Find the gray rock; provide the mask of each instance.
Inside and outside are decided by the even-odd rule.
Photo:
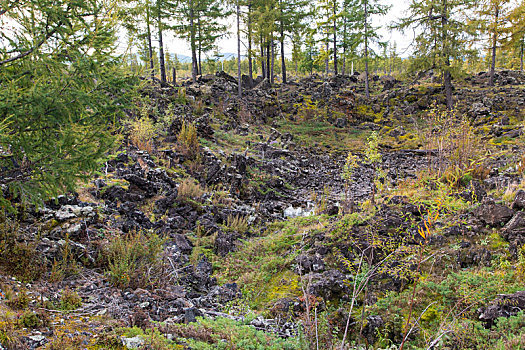
[[[487,198],[481,204],[474,212],[474,215],[486,224],[495,227],[500,227],[506,224],[511,219],[515,212],[510,208],[504,205],[495,203],[494,200]]]
[[[500,295],[494,300],[486,307],[478,309],[478,311],[480,314],[479,319],[485,321],[490,328],[494,324],[496,319],[500,317],[509,317],[515,315],[520,311],[525,310],[525,291],[520,291],[513,294],[504,295]]]
[[[525,209],[525,191],[523,190],[519,190],[516,195],[515,199],[512,205],[512,208],[516,210],[521,210]]]
[[[502,237],[506,239],[507,241],[512,242],[516,242],[520,244],[525,243],[525,211],[520,211],[515,214],[512,218],[504,227],[502,231]]]
[[[135,337],[128,338],[124,337],[121,338],[122,344],[128,349],[137,349],[143,345],[144,344],[144,340],[140,337],[139,336],[135,336]]]

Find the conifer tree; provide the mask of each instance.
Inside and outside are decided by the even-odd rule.
[[[495,73],[497,49],[504,40],[504,35],[508,20],[510,5],[508,0],[484,0],[477,3],[477,8],[475,14],[477,24],[483,38],[488,40],[490,52],[489,86],[493,86]]]
[[[115,140],[112,134],[112,126],[123,114],[132,80],[127,74],[118,69],[120,63],[114,56],[116,19],[116,1],[82,0],[72,1],[60,0],[36,0],[28,2],[13,2],[0,0],[0,19],[3,25],[9,21],[9,28],[0,32],[0,41],[5,44],[0,49],[0,186],[0,207],[10,207],[7,196],[26,201],[39,202],[69,190],[73,190],[80,179],[86,179],[96,170]]]
[[[408,11],[409,15],[401,20],[396,27],[402,30],[409,28],[415,28],[418,32],[414,44],[415,59],[418,64],[413,67],[419,70],[425,70],[434,69],[442,74],[447,108],[452,109],[454,104],[452,92],[453,88],[452,82],[453,74],[461,69],[459,64],[453,65],[454,61],[460,61],[467,53],[468,48],[467,41],[473,34],[473,28],[467,23],[466,12],[472,10],[474,0],[411,0]]]
[[[363,45],[363,53],[365,65],[365,93],[368,98],[370,96],[369,79],[369,67],[370,45],[372,43],[379,43],[378,28],[371,25],[371,16],[381,16],[386,14],[390,7],[385,5],[381,4],[379,0],[346,0],[344,3],[344,11],[343,13],[350,28],[354,31],[350,43],[351,46],[358,46]]]

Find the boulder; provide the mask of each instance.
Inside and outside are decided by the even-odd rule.
[[[485,321],[488,327],[490,327],[494,325],[497,318],[502,317],[508,317],[516,315],[519,311],[525,310],[525,291],[520,291],[513,294],[503,295],[498,295],[496,299],[489,303],[487,307],[477,309],[480,314],[479,319]]]
[[[493,199],[488,198],[482,201],[480,206],[475,209],[474,215],[484,223],[493,227],[500,227],[505,225],[514,215],[514,211],[510,208],[504,205],[500,204],[496,204]]]
[[[519,190],[516,195],[516,196],[512,205],[512,209],[519,210],[524,210],[525,208],[525,191],[523,190]]]
[[[515,214],[512,218],[504,227],[502,231],[502,237],[510,242],[515,242],[521,245],[525,243],[525,211],[520,211]]]

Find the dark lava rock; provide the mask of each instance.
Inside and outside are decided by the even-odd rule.
[[[482,265],[486,266],[490,266],[492,256],[490,252],[484,247],[474,247],[472,248],[459,250],[457,254],[457,261],[458,265],[462,268],[466,268],[468,267]]]
[[[475,216],[477,217],[486,224],[495,227],[500,227],[504,225],[513,217],[514,211],[506,206],[505,205],[497,204],[491,199],[485,199],[478,208],[474,211]]]
[[[323,298],[326,300],[331,300],[337,298],[343,298],[349,295],[349,289],[345,282],[348,278],[342,272],[338,270],[333,269],[327,271],[323,273],[314,273],[309,275],[311,282],[308,291],[309,293]]]
[[[477,181],[471,181],[468,186],[466,190],[460,193],[459,196],[466,201],[469,202],[473,203],[474,202],[478,202],[483,200],[487,194],[481,182]]]
[[[384,322],[381,316],[377,315],[371,315],[367,317],[367,320],[366,325],[363,329],[363,335],[366,337],[368,344],[373,344],[376,342],[378,334],[379,334],[378,329],[384,326]]]
[[[506,239],[507,241],[515,243],[521,245],[525,243],[525,211],[520,211],[515,214],[512,218],[504,227],[502,231],[502,237]]]
[[[337,118],[335,121],[334,126],[338,128],[345,128],[347,126],[347,122],[348,122],[346,118]]]
[[[508,317],[516,315],[519,312],[525,309],[525,291],[520,291],[513,294],[504,295],[500,295],[487,306],[478,310],[480,314],[479,319],[485,321],[488,327],[493,326],[497,318],[502,317]]]
[[[187,323],[197,322],[196,317],[201,316],[203,316],[199,309],[198,309],[194,307],[192,307],[184,309],[184,323],[189,324]]]
[[[516,210],[524,210],[525,208],[525,191],[523,190],[519,190],[516,195],[515,199],[512,205],[512,208]]]
[[[191,242],[184,235],[180,234],[176,234],[174,235],[173,236],[173,240],[178,249],[184,254],[190,254],[191,252],[193,247]]]
[[[311,272],[322,272],[325,268],[325,264],[323,260],[320,256],[316,255],[300,254],[302,255],[297,256],[295,260],[297,264],[296,270],[298,274],[303,274]]]
[[[215,240],[214,250],[217,255],[224,256],[233,251],[235,251],[238,235],[234,233],[219,232]]]

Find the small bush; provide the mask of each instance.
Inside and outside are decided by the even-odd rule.
[[[45,265],[44,260],[40,254],[35,249],[36,243],[19,242],[19,228],[17,224],[7,219],[0,220],[0,265],[10,274],[15,276],[24,282],[30,282],[39,278],[45,271]]]
[[[192,199],[194,200],[200,198],[205,192],[193,179],[187,178],[182,181],[179,185],[177,199],[180,200]]]
[[[194,124],[184,121],[181,129],[177,138],[178,144],[182,153],[191,158],[196,158],[199,152],[200,147],[197,135],[197,130]]]
[[[49,281],[52,282],[57,282],[62,281],[65,277],[77,275],[79,271],[78,263],[74,259],[71,251],[69,239],[70,238],[66,237],[66,242],[62,249],[62,259],[58,261],[54,260],[51,269]]]
[[[120,236],[113,239],[107,248],[108,264],[107,275],[111,283],[117,287],[122,288],[144,288],[153,287],[164,282],[164,268],[162,256],[164,239],[155,234],[151,234],[147,235],[142,232],[136,232],[123,237]]]
[[[14,309],[18,309],[21,310],[25,309],[29,306],[30,300],[26,290],[20,290],[20,292],[15,296],[11,299],[9,299],[6,303],[8,306]]]
[[[63,291],[63,292],[61,296],[60,303],[60,308],[65,311],[70,311],[75,310],[81,307],[82,305],[82,300],[81,298],[76,291],[73,291],[67,288]]]
[[[151,153],[154,149],[153,145],[153,140],[157,133],[156,129],[152,120],[148,116],[144,116],[139,119],[134,120],[130,122],[130,133],[129,138],[132,144],[141,150]]]
[[[226,227],[231,230],[240,233],[244,233],[249,230],[249,226],[248,221],[246,217],[239,215],[233,216],[235,215],[229,215],[227,218]]]
[[[34,312],[30,311],[25,311],[20,317],[18,321],[18,323],[21,327],[28,328],[36,328],[40,327],[41,323],[39,317]]]

